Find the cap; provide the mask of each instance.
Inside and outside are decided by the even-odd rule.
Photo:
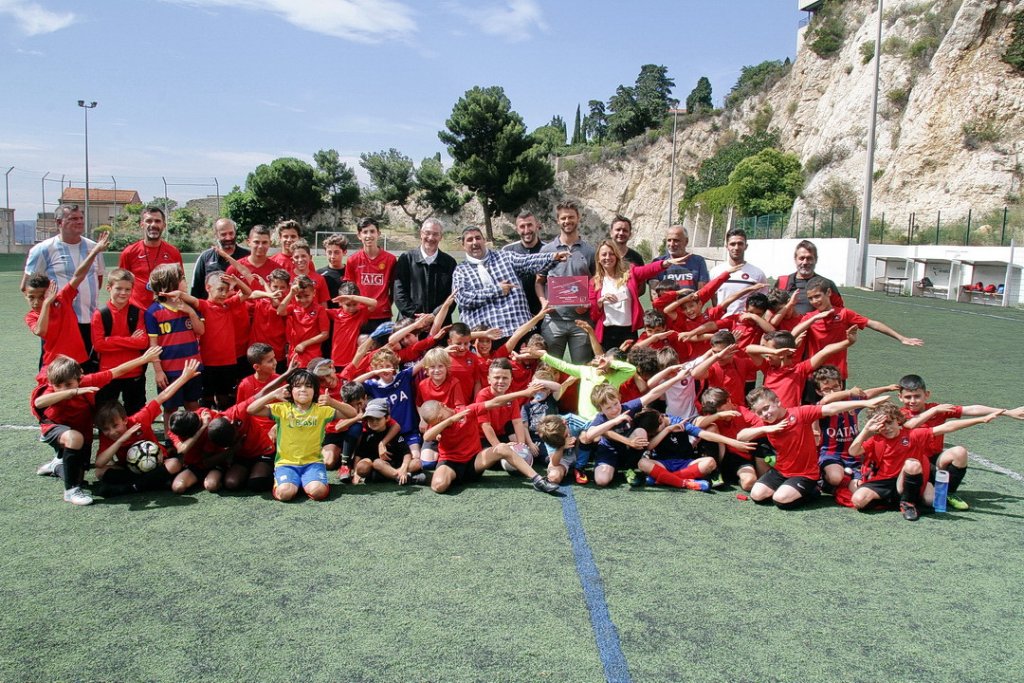
[[[375,341],[382,338],[386,339],[392,335],[394,331],[394,323],[388,320],[387,322],[381,323],[370,335]]]
[[[368,401],[364,410],[364,416],[375,418],[383,418],[389,416],[389,405],[387,399],[373,399]]]
[[[333,369],[333,365],[330,359],[318,357],[312,360],[307,366],[307,370],[316,376],[321,377],[330,375]]]

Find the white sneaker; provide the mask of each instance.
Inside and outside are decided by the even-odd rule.
[[[41,476],[56,476],[55,471],[57,467],[62,461],[59,457],[55,457],[51,460],[38,467],[36,473]]]
[[[81,489],[81,488],[77,486],[64,491],[64,500],[75,505],[83,506],[92,504],[94,502],[92,497]]]

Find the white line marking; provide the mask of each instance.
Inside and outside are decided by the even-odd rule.
[[[1015,322],[1024,322],[1024,319],[999,315],[964,310],[953,308],[948,308],[905,301],[889,300],[889,303],[951,313],[982,317]],[[854,294],[850,294],[845,298],[862,299],[866,300],[870,299],[874,300],[876,297],[859,296]]]
[[[1020,483],[1024,483],[1024,475],[1003,467],[973,452],[968,452],[969,459],[991,470],[1004,475]]]

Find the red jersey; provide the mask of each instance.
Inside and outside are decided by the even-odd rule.
[[[144,311],[139,310],[135,328],[129,329],[128,314],[130,303],[119,310],[112,302],[106,307],[111,316],[111,330],[109,336],[104,331],[101,308],[93,313],[91,327],[91,335],[93,348],[98,354],[100,370],[109,370],[126,362],[137,359],[149,346],[148,336],[145,330]],[[126,373],[123,377],[137,377],[145,373],[145,365]],[[136,337],[131,336],[138,331],[143,333]]]
[[[717,362],[710,367],[705,382],[707,386],[719,387],[729,393],[731,402],[737,406],[745,405],[746,381],[756,378],[756,368],[751,360],[747,357],[737,354],[728,365]]]
[[[390,318],[392,306],[391,292],[394,274],[394,270],[397,260],[395,256],[382,249],[375,258],[370,258],[363,249],[350,256],[346,264],[345,279],[357,283],[360,295],[376,299],[378,304],[375,310],[380,316]]]
[[[93,414],[95,406],[95,393],[87,393],[72,397],[41,410],[35,407],[35,399],[55,391],[51,384],[40,384],[30,395],[30,409],[40,424],[41,435],[45,435],[56,426],[63,425],[81,433],[87,445],[91,445],[93,432]],[[107,370],[82,376],[78,387],[103,387],[113,379],[112,373]]]
[[[277,314],[277,306],[272,299],[260,298],[247,301],[247,307],[251,315],[251,339],[265,343],[272,347],[278,360],[286,359],[285,349],[286,343],[286,318]]]
[[[459,382],[464,396],[474,396],[476,383],[480,382],[481,386],[486,384],[487,370],[476,355],[470,352],[466,352],[461,355],[449,354],[451,365],[449,369],[449,376],[453,377]]]
[[[200,338],[201,359],[205,366],[222,366],[235,365],[237,357],[235,353],[235,311],[240,307],[244,309],[245,305],[237,295],[232,295],[223,304],[203,299],[197,300],[197,311],[204,321],[205,331]]]
[[[241,301],[241,297],[239,297],[239,304],[232,307],[232,318],[235,342],[234,347],[234,352],[236,360],[245,358],[250,341],[251,316],[247,301]]]
[[[448,407],[460,411],[466,404],[465,395],[462,391],[460,384],[449,374],[441,385],[436,385],[429,377],[422,380],[417,384],[416,399],[417,407],[430,400],[436,400]]]
[[[486,415],[487,411],[481,403],[475,403],[468,406],[469,414],[443,430],[438,439],[439,464],[448,461],[463,463],[471,461],[481,450],[481,433],[479,424],[487,419]]]
[[[701,355],[711,348],[710,340],[681,342],[676,338],[674,347],[679,355],[681,349],[684,355],[679,356],[680,362],[685,362]],[[680,314],[673,320],[668,321],[669,327],[678,332],[689,332],[698,328],[709,322],[715,322],[703,311],[697,317],[690,319]]]
[[[152,425],[154,421],[162,412],[162,407],[156,400],[150,400],[143,408],[126,419],[126,429],[138,425],[141,429],[121,446],[116,453],[113,461],[123,465],[127,464],[127,453],[130,447],[137,443],[144,441],[149,441],[157,444],[162,454],[166,456],[166,451],[153,430]],[[115,442],[100,431],[99,439],[98,452],[102,452],[111,446]]]
[[[73,305],[79,290],[70,284],[62,286],[50,307],[47,330],[43,338],[43,366],[49,365],[58,355],[65,355],[82,364],[89,358],[78,326],[78,321]],[[25,321],[31,330],[35,328],[40,314],[31,310],[25,317]]]
[[[273,263],[275,268],[280,268],[286,270],[289,274],[294,275],[294,265],[293,256],[281,251],[270,256],[268,260]]]
[[[741,414],[737,417],[719,419],[714,423],[717,427],[720,435],[729,438],[736,439],[739,432],[744,429],[756,425],[760,426],[762,424],[752,412],[742,406],[738,406],[737,411]],[[749,453],[734,450],[731,446],[725,445],[727,451],[736,455],[744,460],[753,461],[753,455]]]
[[[765,360],[765,364],[761,368],[763,375],[763,386],[772,390],[777,396],[782,406],[787,408],[801,405],[804,386],[809,376],[813,372],[810,361],[802,361],[795,364],[777,367],[769,366]]]
[[[261,266],[257,267],[250,260],[250,255],[237,261],[254,275],[247,279],[243,278],[252,289],[264,291],[264,284],[254,276],[258,276],[262,277],[264,281],[269,281],[270,274],[280,266],[272,260],[268,258]],[[232,265],[227,269],[227,273],[242,278],[241,273]]]
[[[358,343],[360,327],[369,319],[369,312],[365,305],[360,304],[357,311],[352,315],[342,308],[332,309],[325,309],[327,316],[334,321],[331,345],[331,359],[334,365],[338,367],[347,366],[352,360],[355,355]]]
[[[768,434],[768,440],[776,451],[777,457],[775,469],[786,478],[798,476],[804,477],[817,481],[819,477],[818,455],[819,451],[811,425],[822,417],[821,405],[788,407],[782,420],[787,426],[780,431]],[[758,426],[765,424],[758,420]]]
[[[304,275],[308,277],[313,281],[315,290],[314,295],[314,301],[321,304],[325,304],[331,300],[330,292],[326,280],[323,276],[312,270],[308,270]],[[293,272],[293,280],[297,275]]]
[[[623,403],[642,397],[642,393],[636,384],[635,377],[634,376],[618,387],[619,391],[620,402]]]
[[[863,441],[864,455],[864,464],[862,470],[866,475],[870,472],[870,477],[864,480],[894,479],[899,476],[906,461],[913,458],[920,462],[923,470],[923,482],[927,483],[929,479],[929,451],[933,436],[931,427],[912,429],[901,428],[900,432],[892,439],[886,439],[879,433]]]
[[[512,366],[512,381],[510,385],[509,392],[515,392],[520,391],[526,388],[529,384],[538,365],[539,361],[533,359],[520,361],[509,359]]]
[[[273,373],[266,381],[259,380],[254,373],[245,377],[239,382],[236,393],[236,404],[240,404],[244,402],[249,402],[272,381],[279,376]],[[264,432],[268,432],[274,425],[273,419],[268,416],[257,415],[253,417],[254,422],[262,428]]]
[[[753,344],[760,344],[764,332],[758,324],[750,320],[743,320],[740,315],[727,317],[722,319],[730,321],[731,331],[736,341],[737,346],[740,351],[744,350],[749,346]]]
[[[297,345],[321,333],[327,333],[329,329],[329,321],[326,310],[315,302],[307,307],[303,307],[293,302],[288,307],[286,318],[286,336],[290,354]],[[317,343],[306,347],[299,357],[300,367],[305,367],[313,359],[320,356],[321,349]]]
[[[525,399],[518,398],[505,405],[485,410],[481,415],[480,419],[481,423],[490,423],[500,440],[503,435],[505,426],[515,419],[521,419],[521,409]],[[476,396],[475,403],[483,403],[497,397],[489,386],[480,390]]]
[[[930,429],[942,424],[950,419],[960,419],[963,415],[963,406],[954,406],[953,412],[947,413],[941,413],[927,421],[918,427],[926,427]],[[937,455],[944,450],[944,434],[932,435],[931,447],[927,455],[932,456]],[[900,412],[909,419],[917,416],[907,408],[903,407]],[[924,409],[927,410],[937,405],[937,403],[926,403]]]
[[[867,326],[869,320],[856,312],[846,308],[833,308],[827,318],[813,322],[807,332],[805,344],[806,354],[809,358],[830,344],[842,341],[847,338],[846,332],[849,327],[854,325],[861,329]],[[848,376],[847,349],[830,356],[829,362],[837,367],[845,380]],[[811,311],[801,318],[801,322],[818,315],[818,311]]]
[[[203,467],[203,458],[222,452],[227,449],[211,444],[206,430],[186,453],[179,453],[177,449],[186,439],[181,438],[168,429],[167,434],[174,449],[174,455],[181,458],[186,467],[190,466]],[[223,414],[219,411],[208,408],[200,408],[194,412],[202,418],[208,414],[210,422]]]
[[[239,441],[235,457],[244,461],[253,461],[265,456],[273,456],[276,447],[269,435],[269,429],[264,424],[268,419],[273,426],[272,419],[259,417],[251,415],[246,410],[252,399],[233,405],[221,414],[234,422],[236,430],[236,437]]]
[[[178,249],[165,241],[161,240],[157,246],[149,247],[141,240],[126,246],[119,257],[119,267],[132,273],[134,277],[133,287],[130,303],[145,311],[154,301],[153,292],[148,289],[149,278],[151,273],[157,266],[176,263],[184,270],[182,258]]]

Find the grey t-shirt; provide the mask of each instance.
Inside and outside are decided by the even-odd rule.
[[[557,238],[542,246],[541,253],[554,253],[560,251],[568,251],[569,257],[566,261],[555,263],[546,274],[546,276],[580,276],[593,277],[595,269],[595,249],[586,242],[579,241],[570,246],[564,244]],[[589,312],[577,313],[574,306],[559,306],[554,309],[550,316],[554,319],[569,321],[584,319],[589,319]]]

